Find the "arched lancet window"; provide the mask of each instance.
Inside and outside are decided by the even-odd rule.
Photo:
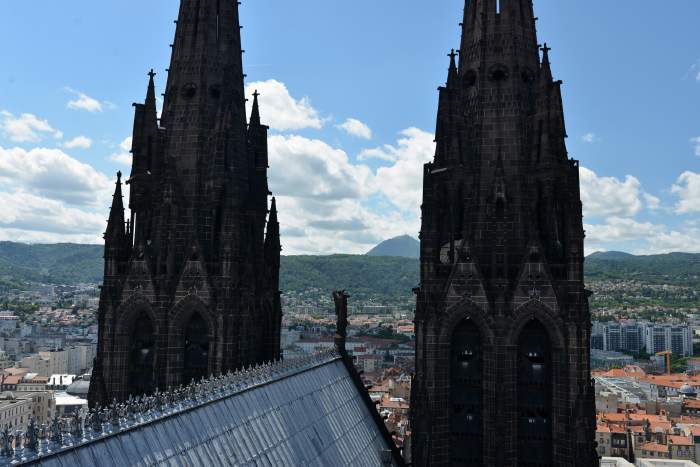
[[[186,384],[194,380],[198,381],[205,377],[209,377],[209,330],[207,324],[202,315],[198,313],[194,313],[187,324],[184,329],[184,383]]]
[[[129,341],[128,384],[128,395],[135,396],[154,392],[156,388],[154,371],[155,359],[155,346],[156,340],[154,323],[146,313],[142,312],[134,323]]]
[[[552,465],[552,365],[551,344],[547,331],[539,321],[532,321],[523,329],[519,339],[518,350],[518,465],[522,467],[532,466],[542,467]]]
[[[482,448],[483,450],[482,386],[483,362],[481,336],[479,330],[471,320],[467,319],[463,321],[457,326],[452,337],[450,361],[450,466],[481,466],[483,462]]]

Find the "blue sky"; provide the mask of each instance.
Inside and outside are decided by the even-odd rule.
[[[439,85],[445,81],[449,48],[458,47],[463,0],[417,1],[250,0],[241,6],[247,82],[262,91],[262,118],[271,124],[271,187],[279,196],[286,253],[362,252],[381,239],[402,233],[417,234],[422,165],[430,157]],[[588,236],[587,250],[611,249],[645,253],[672,251],[700,251],[700,138],[700,74],[700,34],[696,26],[700,5],[696,0],[677,0],[660,4],[649,0],[535,0],[540,41],[551,45],[554,74],[563,81],[570,156],[580,160]],[[97,242],[104,227],[115,171],[128,169],[128,141],[132,123],[132,102],[144,100],[148,69],[156,69],[159,92],[163,91],[178,4],[176,0],[70,0],[26,0],[0,3],[0,198],[0,238],[32,242],[55,241]]]

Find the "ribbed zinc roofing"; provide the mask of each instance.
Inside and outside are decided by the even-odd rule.
[[[221,466],[370,466],[397,465],[393,463],[384,464],[389,447],[345,365],[341,357],[333,352],[310,362],[304,367],[221,398],[208,401],[179,412],[166,414],[100,438],[89,440],[42,457],[27,461],[27,465],[47,467],[79,467],[170,466],[174,467]]]

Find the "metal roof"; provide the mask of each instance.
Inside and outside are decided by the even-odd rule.
[[[52,424],[53,430],[30,429],[26,435],[12,439],[14,450],[0,434],[0,465],[33,465],[45,467],[204,466],[365,466],[399,465],[377,421],[341,356],[334,351],[297,360],[265,365],[234,374],[214,378],[171,393],[164,393],[95,411],[67,426]]]

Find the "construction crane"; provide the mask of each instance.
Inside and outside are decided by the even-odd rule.
[[[663,351],[655,354],[657,356],[665,356],[666,375],[670,375],[671,373],[671,361],[670,356],[671,358],[672,352],[670,351]]]

